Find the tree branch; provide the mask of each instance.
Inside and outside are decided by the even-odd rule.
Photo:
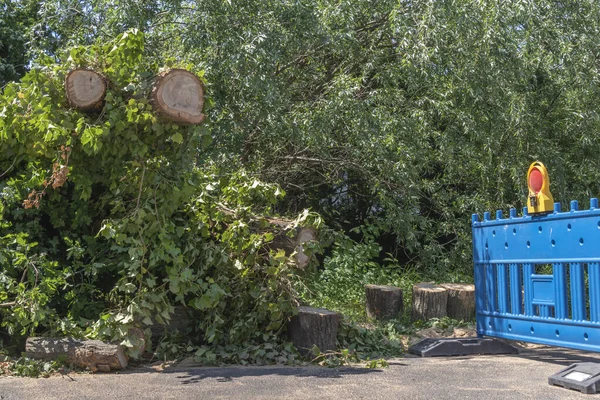
[[[12,169],[15,164],[17,157],[16,155],[12,163],[8,169],[0,175],[0,179],[1,178],[5,175]]]
[[[139,209],[142,192],[144,179],[145,173],[146,168],[144,163],[139,189],[138,196],[137,200],[136,209]]]

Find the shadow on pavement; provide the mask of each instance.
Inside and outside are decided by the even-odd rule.
[[[509,357],[522,358],[533,361],[548,363],[564,366],[568,366],[574,363],[581,363],[585,362],[600,363],[600,353],[594,353],[564,348],[545,346],[528,348],[512,343],[518,348],[519,354],[496,355],[492,357]],[[482,355],[466,355],[464,356],[428,357],[428,359],[439,359],[440,362],[445,361],[467,360],[482,357]],[[412,355],[407,355],[407,357],[414,358],[421,358],[420,356]]]
[[[346,376],[382,373],[382,370],[354,367],[330,368],[309,366],[305,367],[265,366],[248,366],[246,367],[213,367],[171,368],[158,372],[150,368],[139,367],[128,371],[122,371],[122,374],[133,374],[143,372],[154,372],[162,374],[178,374],[177,377],[183,384],[191,384],[202,381],[206,379],[213,379],[219,382],[229,382],[233,381],[237,378],[248,377],[256,377],[273,375],[303,377],[335,379]]]
[[[175,375],[179,382],[184,385],[188,385],[204,381],[208,379],[214,382],[233,382],[240,378],[251,377],[276,376],[287,376],[313,378],[338,379],[348,376],[356,376],[382,373],[382,370],[357,367],[349,367],[329,368],[313,366],[301,366],[297,367],[283,366],[242,366],[220,367],[201,367],[197,366],[168,368],[162,371],[157,371],[150,367],[140,366],[120,372],[122,374],[151,373]],[[519,350],[519,355],[499,355],[493,357],[521,358],[537,362],[548,363],[566,367],[574,363],[589,362],[600,363],[600,354],[555,347],[543,346],[532,348],[525,348],[518,346]],[[435,359],[440,362],[461,360],[466,361],[482,356],[470,355],[469,356],[447,357],[432,357],[427,359]],[[389,365],[400,366],[407,366],[411,363],[405,363],[400,358],[391,361]]]
[[[186,370],[172,371],[172,373],[177,373],[182,384],[192,384],[203,380],[212,378],[219,382],[230,382],[237,378],[248,377],[255,377],[271,375],[320,378],[341,378],[347,375],[361,375],[381,372],[381,370],[358,368],[327,368],[305,367],[240,367],[218,368],[195,368]]]
[[[518,357],[534,361],[549,363],[566,366],[576,363],[591,362],[596,363],[600,363],[600,354],[581,351],[563,348],[553,347],[543,347],[532,349],[526,349],[520,348]]]

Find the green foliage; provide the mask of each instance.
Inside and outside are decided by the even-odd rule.
[[[10,81],[17,80],[24,75],[27,69],[28,60],[27,56],[28,50],[27,42],[29,31],[35,23],[35,19],[39,6],[37,1],[27,0],[0,0],[0,91]]]
[[[398,329],[399,325],[395,322],[390,322],[377,325],[368,329],[360,326],[346,319],[342,321],[338,335],[338,351],[321,352],[319,348],[315,346],[311,349],[312,357],[312,362],[323,366],[332,367],[336,367],[344,365],[352,365],[358,363],[365,363],[365,368],[383,368],[388,366],[388,363],[384,357],[397,357],[403,355],[403,347],[401,343],[401,333]]]
[[[417,321],[413,324],[415,328],[434,328],[444,330],[451,330],[455,327],[467,327],[471,321],[467,321],[457,320],[447,317],[443,317],[441,318],[433,318],[427,321]]]
[[[342,321],[338,338],[340,348],[347,349],[356,356],[358,360],[371,360],[383,357],[388,357],[399,356],[403,354],[403,347],[401,343],[401,336],[403,327],[396,321],[381,323],[369,329],[348,321]]]
[[[70,3],[67,11],[60,1],[47,1],[40,12],[41,23],[64,42],[89,42],[96,38],[106,41],[123,31],[123,27],[148,27],[148,51],[160,62],[184,61],[203,68],[210,74],[215,103],[212,113],[216,158],[231,160],[240,158],[266,181],[278,181],[290,195],[285,202],[288,209],[298,211],[309,205],[322,212],[328,223],[346,228],[362,225],[367,217],[377,219],[385,228],[380,243],[395,256],[413,262],[426,273],[439,269],[468,271],[462,260],[469,254],[467,213],[522,205],[525,193],[524,174],[531,160],[541,158],[550,168],[558,197],[565,203],[572,197],[582,199],[597,190],[593,145],[597,124],[593,108],[598,96],[595,39],[600,10],[595,2],[587,1],[557,6],[552,2],[536,1],[493,3],[468,1],[421,3],[381,1],[374,5],[368,2],[284,2],[245,0],[234,4],[217,0],[194,4],[178,1],[139,3],[119,0],[106,7],[103,2],[79,1]],[[37,52],[53,47],[43,41],[36,41]]]
[[[36,333],[66,334],[116,340],[131,348],[130,354],[136,357],[140,339],[130,334],[132,327],[169,322],[174,304],[181,304],[198,311],[197,336],[192,344],[199,347],[195,355],[206,360],[286,361],[293,353],[280,338],[287,320],[294,312],[295,292],[291,284],[293,255],[270,251],[268,245],[275,235],[268,218],[276,216],[273,208],[285,193],[276,185],[266,184],[243,171],[227,173],[207,162],[196,168],[197,154],[211,139],[207,127],[182,127],[156,119],[146,98],[151,85],[147,78],[159,72],[154,63],[144,63],[144,34],[133,29],[102,45],[76,47],[67,52],[64,62],[31,70],[19,84],[9,84],[0,98],[0,144],[4,150],[0,159],[3,178],[0,184],[2,211],[2,233],[0,237],[0,294],[15,306],[1,309],[2,324],[11,336]],[[94,67],[112,82],[102,114],[90,116],[66,107],[62,83],[69,68]],[[306,211],[293,224],[318,227],[320,219]],[[248,349],[246,355],[240,354],[241,345]]]
[[[21,357],[17,359],[12,359],[5,357],[4,361],[0,362],[0,375],[5,375],[23,377],[48,377],[64,368],[65,360],[63,359],[59,359],[52,361],[47,361],[35,360],[24,357]]]
[[[597,50],[600,5],[590,0],[558,5],[552,1],[497,2],[460,1],[414,2],[384,0],[376,2],[320,1],[288,2],[256,0],[187,2],[178,0],[137,2],[123,0],[70,2],[46,1],[38,14],[40,22],[61,44],[107,42],[128,27],[146,30],[146,51],[158,63],[187,63],[207,72],[214,107],[208,112],[215,146],[199,155],[233,171],[241,165],[264,182],[276,182],[289,194],[278,206],[279,211],[296,213],[308,207],[321,214],[329,226],[347,230],[373,222],[381,229],[376,241],[403,264],[411,263],[420,274],[470,275],[469,213],[523,207],[526,195],[525,174],[529,163],[538,158],[550,168],[554,197],[565,204],[572,198],[583,201],[599,192],[598,154],[594,148],[600,125],[595,106],[599,101]],[[32,42],[34,54],[56,54],[56,45],[40,39]],[[89,131],[90,142],[100,131]]]
[[[374,359],[376,360],[372,360],[368,361],[365,367],[371,369],[383,368],[387,368],[390,364],[384,359]]]
[[[372,260],[378,257],[380,249],[379,245],[371,241],[366,243],[357,243],[341,235],[332,247],[331,254],[323,260],[323,269],[316,270],[306,276],[298,286],[304,288],[300,292],[301,298],[306,302],[314,306],[337,311],[354,319],[362,320],[366,319],[365,310],[365,303],[364,284],[387,284],[392,278],[392,273]]]
[[[373,234],[374,226],[369,225],[354,229],[365,239],[359,244],[344,234],[335,234],[334,242],[323,261],[323,268],[316,269],[301,277],[297,283],[300,297],[303,301],[316,307],[321,307],[339,312],[354,321],[361,322],[367,322],[365,302],[365,285],[369,284],[382,285],[390,285],[402,288],[404,293],[405,310],[410,310],[410,293],[414,284],[423,281],[431,280],[449,282],[470,280],[469,276],[462,276],[456,273],[442,273],[427,275],[416,271],[412,267],[399,265],[397,260],[389,256],[384,258],[382,264],[376,261],[383,259],[380,255],[382,249],[380,245],[374,241],[377,236]]]
[[[566,205],[571,198],[583,202],[600,192],[598,132],[600,5],[590,0],[557,4],[553,1],[485,2],[467,0],[426,2],[272,1],[76,1],[48,0],[24,18],[0,17],[0,39],[8,32],[17,47],[30,37],[33,70],[18,84],[8,84],[0,97],[0,201],[2,256],[1,295],[19,306],[2,310],[4,324],[15,332],[47,329],[113,337],[126,336],[128,327],[153,318],[166,321],[174,303],[184,303],[204,314],[196,343],[224,346],[234,343],[263,343],[263,334],[280,334],[298,289],[304,302],[342,311],[356,320],[365,320],[362,300],[364,283],[386,283],[408,288],[414,280],[470,281],[471,277],[470,213],[524,206],[526,195],[525,175],[528,165],[538,158],[549,168],[554,198]],[[334,248],[323,258],[323,272],[311,270],[307,282],[292,275],[286,256],[269,253],[265,246],[273,237],[261,232],[269,215],[302,215],[306,208],[318,213],[329,227],[343,230],[352,239],[336,236]],[[190,66],[208,84],[208,124],[199,128],[176,126],[156,120],[145,99],[152,77],[163,66]],[[112,81],[103,113],[91,117],[67,108],[62,87],[65,72],[75,66],[97,68]],[[24,199],[41,206],[25,210],[19,206]],[[65,177],[64,187],[50,188]]]

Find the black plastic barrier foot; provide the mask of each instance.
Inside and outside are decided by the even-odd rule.
[[[589,362],[584,363],[575,363],[553,375],[548,378],[548,383],[551,385],[561,386],[565,388],[579,391],[586,394],[596,394],[600,389],[600,364]]]
[[[432,338],[428,338],[408,348],[408,352],[423,357],[445,356],[478,355],[511,354],[518,354],[518,349],[505,342],[491,338],[444,338],[438,339]]]

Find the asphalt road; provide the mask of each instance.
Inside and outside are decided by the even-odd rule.
[[[57,399],[227,399],[414,399],[588,399],[597,397],[548,385],[548,377],[574,362],[600,362],[600,355],[553,348],[541,348],[522,351],[520,355],[434,358],[407,357],[390,360],[389,368],[373,370],[358,367],[330,369],[317,367],[234,367],[220,368],[196,367],[156,372],[149,368],[129,369],[118,374],[75,374],[40,379],[5,377],[0,379],[0,400]]]

